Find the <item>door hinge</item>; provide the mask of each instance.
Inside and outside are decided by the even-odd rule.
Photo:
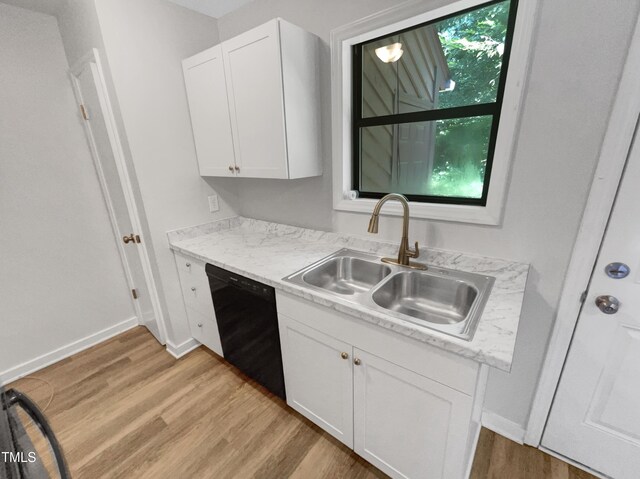
[[[587,290],[583,291],[580,297],[580,303],[584,304],[585,300],[586,301],[588,293]]]
[[[131,292],[134,299],[138,299],[138,293],[136,289],[132,289]]]
[[[79,105],[82,116],[84,120],[89,120],[89,117],[84,105],[82,104]]]

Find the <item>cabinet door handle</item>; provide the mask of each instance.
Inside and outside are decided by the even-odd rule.
[[[186,264],[185,262],[185,266],[188,268],[192,267],[191,266],[191,263],[187,262]]]
[[[202,323],[197,323],[197,325],[200,329],[202,327]]]
[[[349,356],[348,353],[344,352],[341,353],[341,358],[347,360]]]
[[[354,358],[353,363],[357,366],[361,365],[361,360],[358,358]]]
[[[240,168],[239,166],[235,166],[235,170],[236,172],[240,172]]]
[[[194,292],[196,291],[196,287],[191,287],[191,291]]]
[[[228,170],[232,172],[234,171],[234,167],[230,165],[228,168],[230,169]]]

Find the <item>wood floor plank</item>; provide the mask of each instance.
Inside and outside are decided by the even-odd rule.
[[[228,479],[245,478],[276,479],[289,478],[381,479],[387,476],[230,365],[205,348],[199,348],[178,360],[169,355],[143,327],[137,327],[31,375],[46,381],[54,388],[54,395],[46,414],[65,452],[72,475],[75,479],[126,478],[205,478]],[[488,430],[482,430],[470,479],[595,479],[591,475],[533,448],[519,445]],[[25,378],[10,385],[30,395],[42,407],[49,401],[51,389],[45,382]]]

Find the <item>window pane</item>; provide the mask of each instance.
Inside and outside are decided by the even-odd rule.
[[[362,46],[362,118],[495,102],[496,98],[505,45],[510,1],[504,1],[431,24],[373,41]]]
[[[466,118],[365,127],[360,129],[360,191],[375,193],[395,192],[405,194],[480,199],[482,195],[490,134],[493,120],[492,115]]]

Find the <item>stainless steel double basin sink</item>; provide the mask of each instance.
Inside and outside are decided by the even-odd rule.
[[[423,272],[396,265],[382,263],[378,256],[347,249],[343,249],[283,279],[298,285],[336,295],[346,301],[358,304],[401,320],[433,329],[469,341],[473,336],[494,282],[494,277],[430,266]]]

